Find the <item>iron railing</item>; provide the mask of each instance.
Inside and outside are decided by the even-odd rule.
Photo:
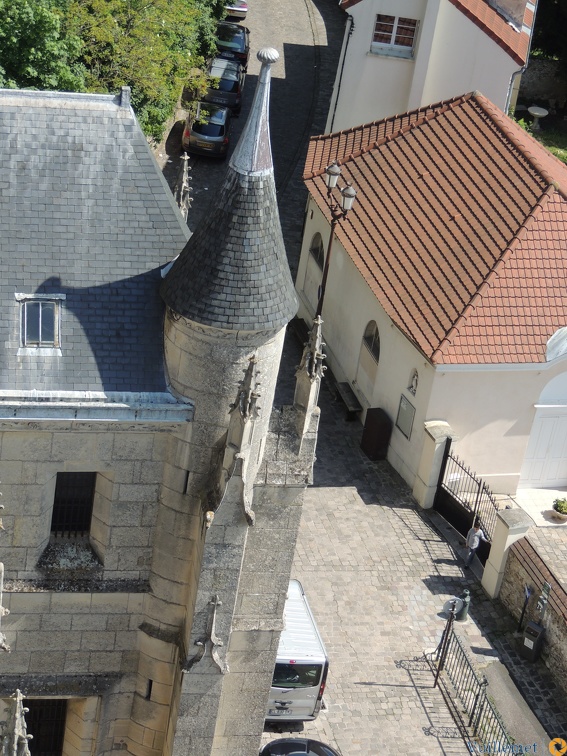
[[[441,679],[447,688],[442,673],[443,671],[451,684],[451,695],[456,695],[468,717],[467,726],[472,738],[471,743],[475,742],[479,744],[498,743],[500,748],[514,742],[507,732],[499,714],[487,695],[488,680],[477,673],[460,639],[455,633],[453,627],[454,613],[452,612],[446,626],[440,643],[435,653],[435,660],[437,664],[437,672],[434,685]]]

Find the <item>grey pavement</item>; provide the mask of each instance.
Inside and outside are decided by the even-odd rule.
[[[475,571],[464,571],[464,551],[459,545],[459,537],[437,513],[426,513],[414,503],[410,490],[386,461],[370,462],[359,448],[362,428],[358,422],[346,422],[343,411],[324,384],[320,394],[321,420],[313,487],[307,491],[293,567],[292,576],[302,581],[331,659],[324,709],[316,721],[304,724],[303,732],[337,747],[344,756],[387,754],[464,754],[470,752],[442,692],[433,686],[434,676],[423,655],[437,646],[445,623],[444,602],[468,588],[472,599],[468,621],[457,624],[456,631],[463,640],[478,671],[489,679],[488,693],[517,744],[538,744],[537,754],[548,753],[549,739],[567,735],[567,702],[552,681],[542,661],[531,663],[517,656],[514,634],[516,624],[500,602],[486,598]],[[288,404],[293,397],[293,366],[299,362],[299,345],[288,335],[276,401]],[[264,734],[263,743],[282,735],[271,726]],[[530,706],[515,683],[519,682]]]

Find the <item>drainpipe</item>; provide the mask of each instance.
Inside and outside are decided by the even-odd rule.
[[[517,77],[522,75],[527,69],[529,62],[529,58],[531,51],[536,15],[539,0],[534,0],[534,8],[532,25],[530,32],[526,61],[523,67],[516,71],[512,74],[508,90],[504,113],[509,116],[509,112],[514,84]]]
[[[332,133],[337,106],[340,93],[345,62],[347,52],[350,39],[354,30],[354,20],[351,14],[347,14],[347,29],[345,30],[346,38],[341,64],[339,77],[336,94],[331,122],[327,133]]]

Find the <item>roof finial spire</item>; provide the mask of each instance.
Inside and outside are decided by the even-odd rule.
[[[257,58],[262,64],[251,110],[239,141],[230,161],[230,165],[236,172],[248,175],[260,175],[273,171],[269,129],[269,99],[271,72],[271,65],[279,59],[279,53],[274,48],[264,47],[257,54]]]

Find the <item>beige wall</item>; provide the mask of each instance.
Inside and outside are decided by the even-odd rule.
[[[502,109],[504,109],[512,75],[520,66],[485,33],[447,0],[367,0],[348,9],[354,20],[354,29],[346,47],[344,68],[339,67],[325,131],[336,131],[380,119],[476,90],[480,91]],[[376,15],[379,13],[419,19],[420,25],[413,59],[407,59],[371,52],[370,48]]]

